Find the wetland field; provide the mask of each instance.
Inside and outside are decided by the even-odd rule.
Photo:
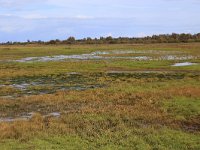
[[[132,44],[68,45],[20,45],[0,46],[0,150],[13,150],[18,149],[27,150],[44,150],[87,149],[123,149],[127,150],[138,149],[149,150],[153,149],[170,150],[174,149],[177,150],[196,150],[200,149],[200,43],[178,43],[174,44]]]

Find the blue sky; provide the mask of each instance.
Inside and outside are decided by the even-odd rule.
[[[170,33],[174,32],[179,33],[185,32],[186,33],[196,33],[200,32],[200,0],[0,0],[0,42],[13,41],[40,40],[61,39],[65,39],[70,36],[74,36],[77,38],[91,37],[110,36],[116,37],[121,36],[140,36],[138,37],[155,34]]]

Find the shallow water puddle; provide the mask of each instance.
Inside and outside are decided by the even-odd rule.
[[[173,65],[171,66],[179,67],[184,66],[188,66],[197,65],[197,63],[185,62],[181,63],[176,63]]]
[[[175,51],[166,51],[148,50],[142,50],[144,51],[138,50],[114,50],[112,51],[98,51],[87,54],[71,55],[60,55],[52,56],[34,57],[30,57],[24,58],[17,60],[11,60],[9,61],[18,62],[41,62],[56,61],[75,60],[100,60],[117,59],[121,59],[140,60],[181,60],[194,59],[198,58],[198,57],[187,55],[183,55],[185,54]],[[122,54],[142,54],[142,56],[121,56],[119,55],[124,55]],[[160,56],[156,57],[148,56],[151,54],[157,54]],[[181,56],[176,54],[182,54]],[[107,56],[107,55],[111,55],[112,56]]]
[[[33,84],[23,83],[25,84],[15,84],[9,85],[12,87],[23,91],[24,90],[25,90],[30,86]]]
[[[45,115],[45,117],[50,117],[48,116],[53,117],[60,117],[61,116],[60,112],[51,112],[53,113],[49,113],[48,115]]]
[[[97,56],[90,54],[83,54],[81,55],[63,55],[51,56],[37,57],[33,57],[23,58],[19,60],[13,60],[16,62],[41,62],[56,61],[60,61],[69,59],[82,60],[100,59],[102,58],[101,56]]]
[[[84,90],[96,88],[101,88],[105,86],[106,85],[98,84],[97,79],[98,81],[98,76],[96,75],[93,76],[83,75],[76,72],[70,72],[70,73],[55,75],[44,76],[28,77],[22,77],[6,80],[7,79],[1,80],[0,78],[0,83],[6,83],[4,84],[0,84],[0,97],[6,99],[7,96],[17,97],[24,96],[33,95],[50,94],[54,93],[58,91],[67,90]]]
[[[105,87],[102,85],[97,84],[87,85],[54,85],[47,85],[49,84],[43,85],[31,86],[28,84],[26,84],[26,86],[18,84],[19,85],[11,85],[7,87],[14,87],[12,88],[18,90],[11,93],[0,94],[0,98],[7,99],[11,99],[17,97],[24,96],[35,95],[52,94],[58,91],[73,90],[78,90],[78,91],[90,89],[99,88]]]
[[[183,56],[169,55],[165,55],[167,56],[162,56],[158,57],[158,60],[187,60],[194,59],[198,59],[198,57],[187,55],[189,56]]]
[[[96,55],[98,54],[99,55],[114,54],[178,54],[181,52],[177,51],[169,51],[153,50],[113,50],[109,51],[97,51],[92,53]]]
[[[113,82],[116,80],[120,78],[129,79],[129,78],[138,79],[142,79],[155,78],[161,80],[179,79],[183,79],[185,77],[185,73],[188,73],[183,71],[181,72],[162,70],[145,70],[125,71],[121,70],[117,71],[112,71],[112,70],[104,73],[84,74],[83,74],[76,72],[71,72],[63,74],[55,75],[42,76],[30,77],[23,77],[11,79],[9,81],[5,79],[6,80],[0,80],[0,83],[6,83],[0,85],[0,98],[3,99],[14,99],[18,97],[25,96],[36,95],[51,94],[55,93],[59,91],[74,90],[79,90],[77,91],[99,88],[105,88],[109,86],[111,80]],[[198,77],[199,76],[199,72],[194,72],[192,78],[197,76]],[[102,81],[103,78],[103,83]]]
[[[13,117],[0,118],[0,122],[7,122],[22,121],[27,121],[31,119],[32,119],[32,117],[37,113],[31,112],[33,113],[27,113],[29,114],[18,117],[15,118]],[[46,117],[53,117],[58,118],[62,115],[61,114],[60,112],[51,112],[53,113],[49,113],[45,115],[41,115],[45,118]]]

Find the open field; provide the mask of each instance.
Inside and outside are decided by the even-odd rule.
[[[109,149],[191,149],[195,150],[200,149],[200,43],[190,43],[186,44],[181,43],[177,44],[169,44],[99,45],[37,45],[15,46],[0,46],[0,149],[4,150],[17,149]]]

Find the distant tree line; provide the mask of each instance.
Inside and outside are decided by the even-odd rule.
[[[196,42],[200,42],[200,33],[196,34],[184,34],[186,33],[179,34],[174,33],[170,34],[164,34],[149,36],[138,38],[140,37],[132,37],[134,38],[126,37],[122,37],[114,38],[110,36],[109,37],[91,38],[90,37],[81,39],[75,39],[75,37],[70,37],[65,40],[59,40],[59,39],[47,41],[40,41],[42,40],[37,41],[33,41],[27,40],[27,42],[12,42],[0,43],[2,45],[17,45],[36,44],[78,44],[132,44],[143,43],[147,44],[156,43],[183,43]]]

